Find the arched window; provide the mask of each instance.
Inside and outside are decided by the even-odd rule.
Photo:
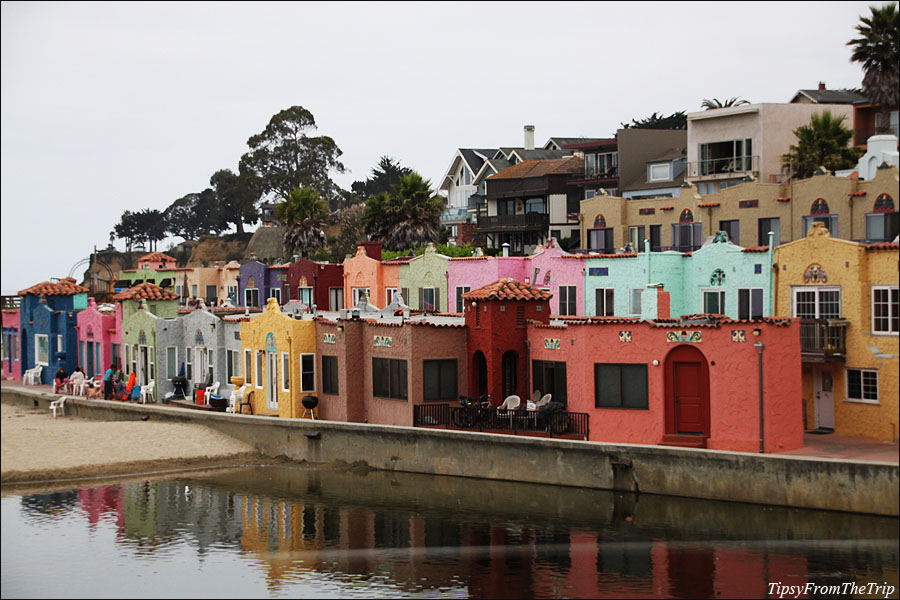
[[[679,217],[679,223],[693,223],[693,216],[690,210],[686,208],[681,213]]]

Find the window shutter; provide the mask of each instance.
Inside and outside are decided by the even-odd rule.
[[[422,311],[424,308],[424,289],[420,287],[419,289],[418,287],[418,310]]]
[[[435,312],[440,312],[440,292],[439,288],[434,288],[434,308]]]
[[[401,289],[401,294],[403,298],[403,301],[408,307],[410,304],[409,288],[405,287]]]

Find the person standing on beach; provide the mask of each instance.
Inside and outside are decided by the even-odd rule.
[[[104,388],[104,399],[110,400],[112,396],[113,385],[113,381],[115,374],[115,364],[111,364],[104,374],[103,386]]]

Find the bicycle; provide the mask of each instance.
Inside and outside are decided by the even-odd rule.
[[[461,428],[473,428],[477,424],[482,422],[495,410],[490,401],[492,394],[485,394],[475,398],[462,395],[458,396],[461,407],[453,411],[452,418],[454,426]]]

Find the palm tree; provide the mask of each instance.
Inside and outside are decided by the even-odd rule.
[[[440,215],[444,208],[442,199],[434,193],[430,186],[430,181],[424,179],[416,171],[402,176],[389,193],[383,192],[371,196],[366,203],[365,214],[363,218],[366,232],[371,239],[382,240],[384,249],[395,251],[418,247],[439,240],[440,222]]]
[[[843,125],[845,115],[835,118],[829,110],[819,114],[813,114],[809,124],[797,128],[794,132],[799,144],[790,146],[790,151],[781,157],[785,170],[795,178],[807,178],[812,176],[818,167],[822,166],[831,171],[850,168],[856,165],[861,153],[860,149],[848,145],[854,133]]]
[[[706,110],[724,108],[749,104],[751,103],[744,99],[737,97],[732,97],[734,98],[727,99],[723,102],[715,98],[711,99],[704,99],[700,106]]]
[[[847,45],[853,47],[851,62],[861,62],[865,73],[862,83],[865,94],[874,106],[880,106],[879,121],[876,125],[876,133],[884,133],[889,131],[889,109],[900,102],[898,88],[900,88],[900,24],[896,2],[879,8],[871,6],[871,17],[861,17],[856,29],[861,37],[849,41]]]
[[[275,216],[284,225],[283,242],[285,251],[289,256],[299,251],[305,257],[309,250],[322,247],[324,243],[324,233],[322,226],[328,213],[325,202],[318,193],[310,188],[295,188],[290,193],[286,201],[275,206]]]

